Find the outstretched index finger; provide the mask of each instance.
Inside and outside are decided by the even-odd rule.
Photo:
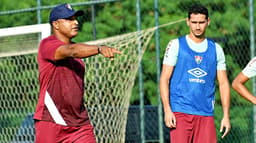
[[[113,53],[122,54],[122,52],[116,49],[112,48],[112,51]]]

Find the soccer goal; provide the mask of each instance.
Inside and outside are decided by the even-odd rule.
[[[33,116],[34,110],[37,100],[39,88],[38,79],[37,64],[36,55],[38,47],[39,41],[44,38],[50,35],[50,24],[38,24],[40,25],[22,26],[10,28],[0,29],[0,97],[0,126],[0,142],[21,142],[34,143],[34,131]]]
[[[154,32],[154,29],[143,31],[135,32],[99,40],[87,42],[89,44],[101,44],[111,46],[123,52],[113,60],[109,60],[101,55],[83,59],[86,65],[85,88],[85,106],[87,107],[91,121],[95,129],[96,138],[98,143],[121,143],[125,142],[125,132],[127,116],[129,106],[129,102],[136,74],[141,58]],[[41,39],[50,35],[50,24],[41,24],[39,25],[25,26],[12,28],[0,29],[0,96],[0,120],[1,124],[0,129],[0,140],[6,142],[15,142],[19,141],[30,142],[34,142],[34,134],[33,115],[37,101],[39,86],[38,79],[37,60],[36,60],[38,45]],[[141,47],[140,51],[137,47]]]

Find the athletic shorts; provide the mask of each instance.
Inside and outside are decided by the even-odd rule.
[[[212,116],[206,116],[194,115],[186,114],[178,112],[175,112],[176,122],[176,128],[172,128],[170,131],[170,142],[173,143],[217,143],[216,130],[214,123],[214,117]]]
[[[94,134],[93,130],[93,126],[89,124],[84,126],[77,127],[73,127],[65,126],[53,123],[54,122],[40,121],[35,121],[35,126],[36,136],[35,143],[96,143],[95,135]]]

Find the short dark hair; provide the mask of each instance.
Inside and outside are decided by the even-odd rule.
[[[198,3],[197,4],[193,4],[189,9],[188,14],[188,18],[190,19],[191,14],[203,14],[207,17],[205,18],[208,19],[208,9],[202,5]]]

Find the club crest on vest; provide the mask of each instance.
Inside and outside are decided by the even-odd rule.
[[[194,56],[195,60],[196,63],[199,64],[202,62],[203,57],[201,56]]]

